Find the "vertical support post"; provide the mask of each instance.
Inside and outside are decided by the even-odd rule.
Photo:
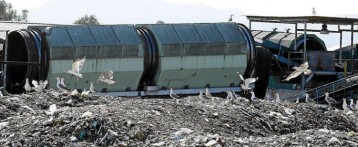
[[[342,32],[340,28],[340,25],[338,25],[338,30],[340,33],[340,45],[339,58],[339,62],[341,65],[342,61]]]
[[[354,30],[354,23],[352,23],[351,26],[351,70],[352,74],[353,74],[355,70],[354,67],[354,49],[353,44],[354,34],[353,36]]]
[[[251,27],[252,23],[250,19],[249,21],[249,29],[251,32]]]
[[[297,47],[297,31],[298,27],[296,22],[295,24],[295,37],[294,48],[296,51]]]
[[[4,91],[6,91],[7,87],[6,89],[7,80],[7,76],[6,78],[7,74],[7,64],[2,65],[4,66],[3,71],[3,75],[4,73],[3,78],[3,91],[2,91],[4,95]],[[5,46],[5,47],[3,51],[4,51],[4,58],[3,58],[5,62],[7,61],[7,57],[8,45],[8,36],[9,32],[7,29],[6,33]]]
[[[306,60],[306,51],[307,47],[306,49],[307,43],[307,33],[306,35],[307,31],[307,22],[304,22],[304,52],[303,57],[304,55],[302,63],[304,63]],[[301,83],[301,87],[303,91],[305,88],[305,82],[306,84],[305,80],[305,76],[303,73],[301,80],[302,80]]]

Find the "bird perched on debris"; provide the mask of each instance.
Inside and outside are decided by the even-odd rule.
[[[353,99],[349,99],[350,101],[350,106],[349,104],[350,109],[354,110],[358,110],[355,108],[357,106],[355,105]]]
[[[85,89],[81,92],[81,96],[89,96],[87,95],[91,92],[90,91],[86,91],[86,89]]]
[[[115,81],[113,81],[113,71],[111,70],[107,70],[103,72],[99,75],[99,76],[97,80],[97,82],[100,81],[104,82],[111,85],[115,83]]]
[[[306,103],[316,103],[316,101],[311,98],[309,98],[309,94],[307,93],[305,93],[305,97],[307,97],[305,99]]]
[[[56,77],[57,81],[56,85],[59,90],[69,90],[64,83],[64,78]]]
[[[38,81],[40,82],[40,86],[44,89],[46,89],[48,82],[48,80],[43,81],[43,80]]]
[[[232,91],[228,90],[224,92],[228,93],[227,94],[227,95],[226,99],[229,100],[229,101],[234,99],[234,95],[233,95]]]
[[[199,98],[202,99],[210,99],[210,98],[204,95],[202,90],[200,90],[199,93]]]
[[[231,14],[228,20],[228,22],[232,22],[233,20],[233,16],[235,15]]]
[[[31,92],[32,90],[32,88],[29,83],[29,79],[27,78],[26,78],[26,82],[25,83],[24,88],[26,91],[27,92]]]
[[[67,73],[72,74],[80,78],[82,78],[82,74],[80,74],[80,70],[81,70],[86,59],[86,56],[81,59],[80,58],[76,60],[74,60],[76,61],[72,63],[72,69],[67,71]]]
[[[92,93],[96,93],[97,91],[93,84],[92,80],[90,83],[90,92]]]
[[[44,92],[43,89],[43,87],[39,85],[39,84],[36,80],[32,80],[32,84],[35,86],[33,88],[31,88],[37,92]]]
[[[276,99],[275,98],[276,103],[281,103],[281,99],[280,98],[279,93],[275,93]]]
[[[299,99],[301,98],[297,98],[295,103],[297,104],[300,103]]]
[[[213,97],[212,96],[210,92],[208,87],[206,87],[205,95],[209,97]]]
[[[255,83],[258,79],[258,77],[254,78],[250,78],[244,79],[244,78],[238,71],[237,74],[239,74],[240,79],[243,81],[243,84],[240,84],[240,85],[242,89],[243,91],[244,89],[244,93],[246,90],[251,90],[251,88],[249,86],[250,83]]]
[[[174,99],[179,99],[180,97],[176,94],[174,92],[172,88],[170,88],[170,97]]]
[[[355,109],[358,110],[358,100],[357,100],[355,105]]]
[[[295,78],[301,74],[301,73],[305,73],[303,74],[307,75],[311,74],[311,70],[309,69],[308,68],[308,62],[306,62],[302,64],[298,67],[293,67],[292,69],[296,70],[294,71],[287,77],[282,81],[289,81],[291,79]]]
[[[348,106],[346,102],[346,98],[343,98],[343,102],[342,106],[343,110],[347,111],[351,109],[348,108]]]
[[[329,97],[329,93],[327,92],[325,92],[326,97],[325,95],[325,100],[331,107],[331,104],[338,104],[338,102],[331,97]]]
[[[254,92],[252,90],[251,92],[250,90],[251,96],[250,100],[253,101],[257,101],[260,100],[256,97]]]

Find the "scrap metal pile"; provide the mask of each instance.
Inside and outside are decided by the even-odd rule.
[[[252,102],[245,98],[239,98],[231,100],[215,97],[208,99],[202,99],[197,96],[190,96],[179,99],[158,99],[154,98],[148,99],[87,95],[67,95],[51,90],[45,93],[33,93],[5,96],[0,99],[0,146],[7,146],[141,146],[241,146],[245,145],[252,146],[306,146],[310,145],[317,146],[358,146],[358,112],[339,110],[327,105],[300,103],[279,103],[259,100]]]

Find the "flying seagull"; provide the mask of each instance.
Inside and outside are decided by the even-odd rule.
[[[316,14],[315,8],[313,6],[312,11],[312,15],[315,16]]]
[[[72,74],[80,78],[82,78],[82,74],[80,74],[80,70],[81,70],[86,59],[86,56],[81,59],[80,58],[76,60],[74,60],[76,61],[72,63],[72,69],[67,71],[67,73]]]
[[[208,97],[212,97],[211,93],[210,92],[208,87],[206,87],[205,95]]]
[[[307,93],[305,93],[305,97],[307,97],[305,99],[306,103],[316,103],[316,101],[311,98],[309,98],[309,94]]]
[[[176,94],[174,92],[172,88],[170,88],[170,97],[174,99],[179,99],[180,97]]]
[[[200,90],[199,93],[199,98],[202,99],[210,99],[210,98],[204,95],[202,90]]]
[[[301,73],[305,73],[303,74],[307,75],[311,74],[311,70],[309,69],[308,68],[308,63],[306,60],[306,62],[302,64],[298,67],[293,67],[292,69],[296,70],[294,71],[287,77],[282,81],[289,81],[291,79],[295,78],[301,74]]]
[[[32,90],[32,88],[29,83],[29,79],[27,78],[26,77],[26,81],[24,87],[24,88],[26,91],[27,92],[33,91]]]
[[[244,79],[244,78],[238,71],[237,74],[239,74],[240,79],[243,81],[243,84],[240,84],[241,88],[242,88],[242,90],[246,91],[247,90],[251,90],[251,88],[249,86],[250,83],[255,83],[258,79],[258,77],[254,78],[250,78]]]
[[[325,95],[325,100],[331,107],[331,104],[338,104],[338,102],[331,97],[329,97],[329,93],[327,92],[325,92],[326,97]]]
[[[231,14],[228,20],[228,22],[232,22],[233,20],[233,16],[235,15]]]
[[[92,93],[96,93],[97,90],[96,89],[94,86],[92,80],[90,83],[90,92]]]
[[[103,72],[99,75],[99,76],[97,80],[97,82],[100,81],[104,82],[111,85],[115,83],[115,81],[113,81],[113,71],[111,70],[107,70]]]

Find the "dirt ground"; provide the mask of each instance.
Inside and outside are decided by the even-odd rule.
[[[7,96],[0,99],[0,146],[71,146],[75,147],[88,146],[199,146],[281,146],[358,146],[358,112],[339,110],[328,105],[300,103],[277,103],[269,101],[259,101],[251,102],[244,98],[240,98],[230,101],[224,98],[216,97],[209,99],[201,99],[197,96],[190,96],[175,100],[168,98],[153,99],[126,98],[106,96],[70,96],[61,94],[57,91],[50,91],[43,94],[33,93]]]

